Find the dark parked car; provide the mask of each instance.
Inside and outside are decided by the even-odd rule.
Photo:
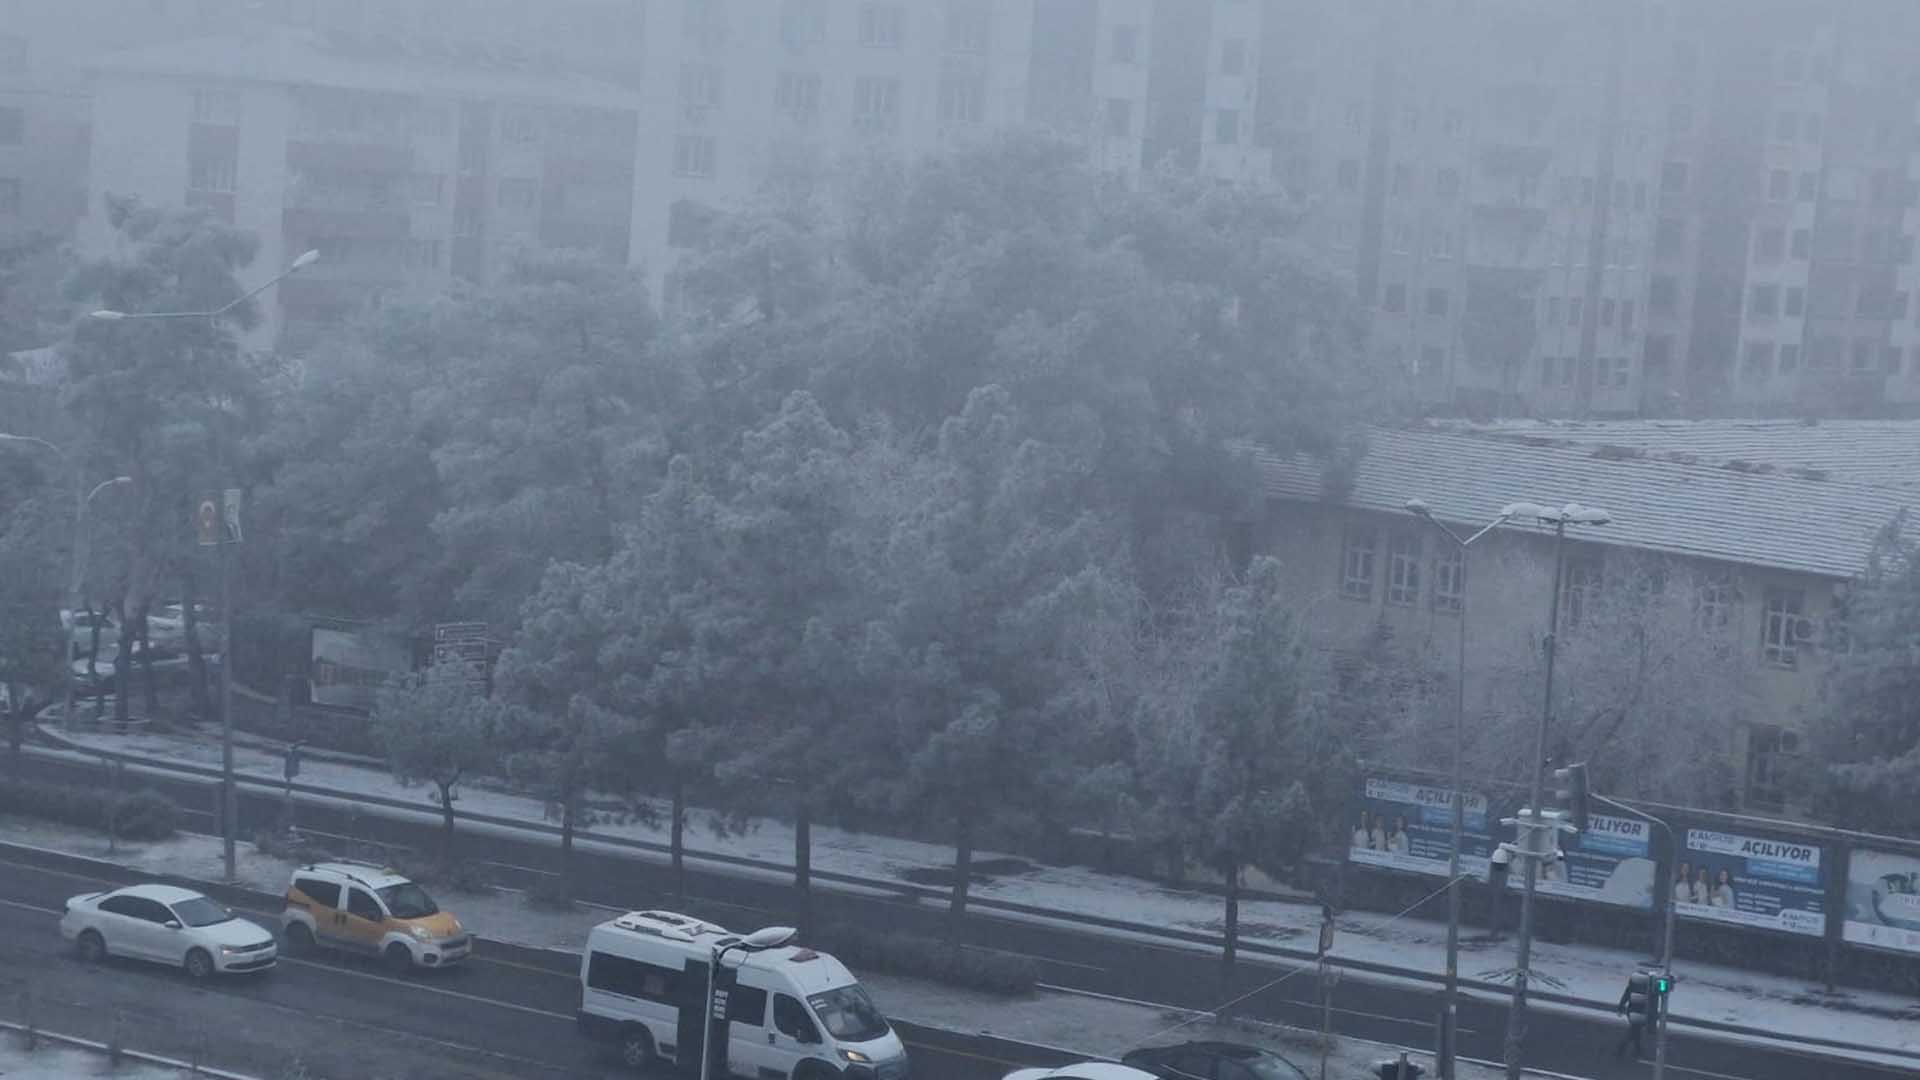
[[[1264,1049],[1228,1042],[1196,1041],[1172,1046],[1135,1049],[1122,1058],[1124,1064],[1153,1074],[1163,1080],[1309,1080],[1308,1074],[1282,1056]]]

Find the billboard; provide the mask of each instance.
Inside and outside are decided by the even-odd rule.
[[[1853,944],[1920,954],[1920,857],[1855,848],[1849,857],[1845,915],[1842,928],[1843,940]]]
[[[1782,840],[1689,828],[1677,858],[1673,896],[1676,914],[1686,917],[1815,936],[1825,933],[1824,884],[1820,846],[1806,841]]]
[[[405,676],[411,669],[411,654],[405,642],[366,628],[352,629],[316,626],[312,630],[309,668],[310,700],[315,705],[372,712],[379,690]]]
[[[1585,833],[1560,835],[1559,842],[1565,858],[1544,868],[1535,885],[1538,893],[1650,910],[1657,881],[1657,864],[1651,849],[1651,823],[1639,818],[1592,814]],[[1517,872],[1508,877],[1509,888],[1524,888],[1524,876]]]
[[[1445,877],[1450,869],[1453,794],[1449,789],[1370,776],[1364,780],[1359,804],[1352,813],[1349,860],[1355,863]],[[1464,815],[1461,861],[1462,874],[1485,876],[1495,841],[1490,831],[1488,799],[1483,795],[1468,792],[1462,803]]]

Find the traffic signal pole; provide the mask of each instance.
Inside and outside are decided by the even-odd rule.
[[[1596,793],[1588,792],[1591,800],[1652,822],[1666,834],[1668,846],[1667,872],[1662,901],[1664,911],[1660,963],[1662,973],[1671,985],[1673,977],[1672,964],[1676,918],[1674,896],[1674,876],[1677,866],[1678,848],[1675,833],[1668,822],[1643,810]],[[1662,999],[1655,1025],[1655,1056],[1653,1077],[1657,1080],[1664,1080],[1666,1062],[1667,1002]]]

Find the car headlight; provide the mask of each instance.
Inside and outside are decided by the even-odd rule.
[[[424,941],[432,941],[432,934],[427,928],[415,925],[409,928],[411,934],[416,940]]]
[[[838,1052],[845,1060],[851,1063],[860,1063],[862,1064],[871,1063],[871,1058],[863,1052],[856,1050],[842,1048]]]

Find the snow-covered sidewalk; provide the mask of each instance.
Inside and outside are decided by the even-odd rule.
[[[1810,1037],[1920,1055],[1920,1002],[1899,995],[1847,989],[1831,994],[1809,981],[1683,960],[1677,971],[1683,981],[1671,1004],[1675,1023],[1704,1019],[1764,1029],[1782,1038]],[[973,885],[973,895],[1057,911],[1064,918],[1087,915],[1158,927],[1218,934],[1222,927],[1222,903],[1217,896],[1076,866],[1043,866],[1009,854],[977,851],[990,879]],[[814,826],[814,869],[888,883],[928,882],[950,867],[953,851],[946,846]],[[1444,970],[1444,924],[1352,911],[1340,916],[1333,955],[1419,973],[1438,973]],[[1639,954],[1584,944],[1556,944],[1535,940],[1533,965],[1562,993],[1612,1009],[1626,974],[1646,959]],[[708,827],[706,814],[694,814],[685,838],[690,853],[712,852],[791,866],[794,839],[791,825],[759,819],[745,833],[720,835]],[[401,786],[388,772],[370,766],[309,758],[298,782],[352,796],[370,795],[414,803],[425,813],[438,813],[425,788]],[[1241,905],[1240,931],[1246,941],[1311,950],[1321,914],[1316,906],[1250,899]],[[203,740],[179,735],[89,733],[65,737],[79,745],[206,766],[218,766],[219,747]],[[458,797],[456,808],[511,820],[546,822],[543,803],[505,792],[467,787]],[[1461,972],[1470,978],[1512,967],[1512,943],[1469,939],[1462,942]],[[278,785],[283,759],[256,746],[236,750],[236,769],[249,777]],[[597,824],[589,834],[666,844],[665,824]]]
[[[39,1034],[34,1049],[27,1049],[25,1035],[12,1030],[0,1030],[0,1078],[7,1080],[80,1080],[87,1077],[111,1077],[115,1080],[190,1080],[191,1070],[185,1067],[176,1068],[124,1059],[116,1065],[103,1050],[43,1033]],[[217,1075],[237,1080],[248,1080],[238,1074],[227,1073],[215,1074],[203,1069],[198,1075],[203,1079]]]
[[[1098,1058],[1115,1058],[1137,1046],[1216,1037],[1267,1046],[1316,1075],[1322,1043],[1314,1034],[1273,1025],[1238,1022],[1079,994],[1043,990],[1032,997],[1005,998],[897,976],[862,974],[862,978],[887,1014],[908,1024],[964,1034],[976,1034]],[[112,855],[99,835],[71,826],[0,815],[0,841],[105,860],[142,871],[186,879],[213,880],[223,872],[221,845],[215,838],[183,833],[163,842],[120,846]],[[586,904],[565,912],[531,904],[523,894],[505,889],[472,895],[442,890],[438,898],[482,938],[525,947],[578,953],[592,926],[609,917],[611,909]],[[1399,1048],[1362,1040],[1337,1038],[1328,1045],[1328,1077],[1346,1080],[1372,1076],[1370,1065],[1397,1057]],[[236,884],[267,893],[281,892],[296,864],[264,854],[244,841],[237,847]],[[1462,1064],[1461,1080],[1496,1080],[1502,1073],[1493,1067]],[[1431,1055],[1410,1051],[1409,1059],[1433,1074]],[[171,1074],[122,1073],[140,1080],[172,1080]],[[0,1057],[0,1077],[14,1078]],[[90,1075],[52,1072],[25,1076]]]

